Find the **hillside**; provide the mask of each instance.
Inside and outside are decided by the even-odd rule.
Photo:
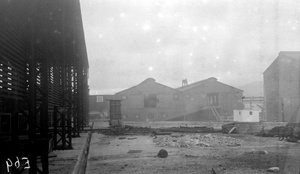
[[[239,87],[239,89],[244,90],[243,96],[244,95],[246,97],[262,97],[264,95],[263,92],[263,82],[261,81],[256,81],[249,83],[245,85]]]

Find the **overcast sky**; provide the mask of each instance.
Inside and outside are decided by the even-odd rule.
[[[182,79],[187,78],[190,83],[211,77],[215,77],[221,82],[238,87],[251,82],[263,80],[262,72],[274,61],[279,51],[300,51],[300,0],[169,0],[81,0],[81,5],[84,28],[90,68],[89,75],[90,94],[112,94],[135,85],[150,77],[161,83],[171,87],[180,87]]]

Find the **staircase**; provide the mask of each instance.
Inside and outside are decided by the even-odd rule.
[[[209,107],[211,112],[212,112],[215,117],[217,121],[222,121],[218,112],[214,106],[211,106]]]
[[[217,121],[233,121],[233,116],[220,116],[217,110],[214,106],[209,106],[209,109],[213,114]]]

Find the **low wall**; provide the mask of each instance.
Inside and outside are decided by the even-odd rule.
[[[138,127],[143,127],[160,128],[178,127],[182,126],[195,127],[199,127],[203,126],[212,127],[215,129],[221,129],[223,124],[226,124],[230,122],[211,122],[185,121],[169,121],[151,122],[137,122],[123,121],[123,124],[126,125]]]
[[[234,125],[240,133],[258,133],[263,129],[266,131],[270,130],[275,127],[278,126],[286,126],[288,122],[200,122],[180,121],[172,121],[152,122],[132,122],[124,121],[123,124],[138,127],[144,127],[159,128],[178,127],[182,126],[193,127],[199,127],[203,126],[212,127],[217,130],[218,130],[222,129],[222,125],[230,124],[234,124]]]
[[[224,122],[226,121],[220,122],[210,122],[190,121],[167,121],[147,122],[141,122],[123,121],[123,125],[127,125],[137,127],[161,128],[180,127],[180,126],[185,127],[185,126],[190,127],[200,127],[204,126],[208,127],[212,127],[217,130],[221,130],[223,125],[232,124],[236,127],[240,133],[258,133],[263,129],[266,131],[270,130],[275,127],[278,126],[286,126],[288,122]],[[102,128],[109,127],[108,122],[100,122],[96,121],[94,127],[97,128]]]

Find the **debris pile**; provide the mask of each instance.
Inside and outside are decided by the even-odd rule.
[[[147,127],[137,127],[126,125],[124,127],[126,135],[127,134],[148,134],[152,132],[153,130],[151,128]]]
[[[151,128],[145,127],[137,127],[125,125],[126,126],[120,127],[114,127],[102,129],[99,129],[99,133],[100,132],[106,135],[127,135],[136,134],[140,134],[142,135],[151,133],[153,130]]]
[[[138,127],[126,125],[122,126],[118,126],[107,128],[98,129],[100,130],[98,131],[106,135],[134,135],[138,134],[143,135],[150,134],[154,132],[155,132],[154,135],[168,135],[172,133],[170,132],[192,133],[212,133],[216,132],[213,127],[208,127],[204,126],[200,127],[187,127],[189,126],[181,127],[183,126],[177,127],[165,128],[153,129],[149,127]]]
[[[300,126],[296,124],[289,124],[285,126],[277,126],[266,132],[267,131],[262,130],[260,133],[256,134],[257,136],[270,137],[278,137],[280,141],[285,140],[291,142],[297,142],[300,138]]]
[[[230,137],[225,136],[221,136],[209,134],[205,135],[196,134],[192,135],[184,135],[180,136],[176,135],[166,136],[159,136],[153,140],[156,145],[160,147],[166,147],[185,148],[200,147],[221,146],[227,146],[231,147],[242,146],[247,144],[245,141],[238,139]]]
[[[198,127],[197,126],[195,127],[181,126],[179,127],[164,128],[158,129],[162,132],[174,132],[191,133],[211,133],[215,132],[215,131],[213,127],[208,127],[204,126]]]
[[[272,167],[267,170],[269,172],[278,172],[279,171],[279,167]]]
[[[228,124],[222,125],[222,132],[226,134],[237,133],[238,133],[236,126],[234,123],[232,123]]]

